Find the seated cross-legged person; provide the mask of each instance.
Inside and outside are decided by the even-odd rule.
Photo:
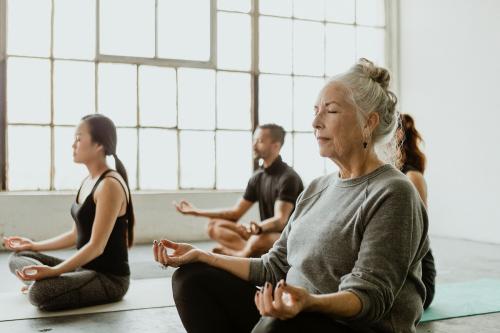
[[[279,237],[294,209],[295,201],[303,189],[303,184],[298,174],[281,159],[280,151],[284,143],[285,132],[282,127],[274,124],[266,124],[258,127],[254,134],[253,152],[255,157],[263,160],[263,166],[256,171],[250,179],[244,194],[234,207],[225,209],[204,210],[197,208],[190,203],[184,200],[179,203],[174,203],[178,211],[183,214],[209,218],[207,231],[210,238],[219,243],[214,252],[235,256],[246,257],[255,257],[267,252],[272,245]],[[255,202],[258,202],[261,222],[251,221],[249,227],[239,223],[240,218],[248,211]]]
[[[400,157],[399,159],[400,169],[409,179],[413,184],[419,193],[423,202],[427,207],[427,187],[424,175],[426,164],[426,155],[420,150],[419,146],[423,140],[418,130],[416,129],[414,120],[409,114],[400,114],[400,127],[397,132],[397,138],[400,149]],[[422,260],[422,279],[426,288],[426,298],[424,304],[424,309],[428,308],[432,302],[435,294],[435,288],[436,270],[433,253],[430,247],[429,250]]]
[[[388,71],[375,65],[366,59],[362,59],[347,72],[336,76],[323,87],[314,108],[315,116],[312,124],[321,156],[328,158],[339,167],[339,172],[317,178],[305,189],[298,199],[295,210],[280,238],[267,253],[259,258],[240,258],[207,252],[185,243],[175,243],[168,240],[154,241],[153,248],[155,260],[164,265],[178,267],[172,278],[173,296],[182,322],[188,333],[231,332],[274,333],[279,332],[379,333],[416,332],[416,325],[422,316],[425,290],[421,272],[422,259],[429,249],[427,234],[428,222],[426,210],[414,186],[396,167],[382,159],[382,155],[392,162],[396,159],[396,145],[386,145],[394,140],[398,119],[395,95],[388,89],[390,77]]]
[[[15,251],[9,259],[10,270],[25,283],[23,290],[27,292],[29,300],[32,304],[43,310],[62,310],[119,301],[129,289],[130,271],[128,263],[128,249],[133,242],[134,215],[126,170],[116,155],[117,139],[115,124],[108,118],[98,113],[84,117],[77,128],[73,145],[73,162],[84,164],[90,173],[84,180],[71,207],[71,214],[75,223],[71,230],[53,238],[42,241],[33,241],[27,238],[18,236],[4,237],[4,245],[8,250]],[[65,260],[42,253],[46,251],[72,247],[76,245],[77,250],[71,257]],[[108,155],[115,157],[116,171],[111,169],[105,162]]]

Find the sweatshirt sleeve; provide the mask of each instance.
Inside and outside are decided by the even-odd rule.
[[[358,256],[352,271],[341,278],[339,290],[351,291],[359,297],[362,303],[362,309],[359,314],[349,320],[353,321],[374,322],[383,318],[391,308],[396,296],[404,285],[411,266],[419,260],[418,256],[427,251],[426,237],[422,236],[427,232],[427,217],[425,209],[410,184],[405,181],[400,180],[383,189],[366,200],[366,205],[363,209],[364,228]]]
[[[280,280],[285,278],[290,267],[287,258],[287,247],[288,237],[292,229],[302,196],[303,196],[303,192],[298,196],[296,207],[289,220],[280,237],[269,251],[260,258],[254,258],[250,259],[250,266],[249,281],[257,285],[262,285],[266,282],[271,282],[274,286]]]

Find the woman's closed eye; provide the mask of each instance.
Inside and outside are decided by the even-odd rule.
[[[327,107],[322,110],[324,110],[328,113],[339,113],[340,111],[334,106],[327,106]],[[315,116],[320,112],[320,108],[317,106],[315,106],[313,112]]]

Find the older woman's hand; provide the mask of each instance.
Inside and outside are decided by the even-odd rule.
[[[157,242],[156,239],[153,244],[153,252],[155,260],[164,266],[178,267],[186,264],[199,261],[199,256],[204,252],[196,248],[189,244],[183,243],[176,243],[165,239]],[[169,255],[167,251],[168,249],[172,249],[173,253]]]
[[[281,320],[286,320],[294,317],[309,306],[312,296],[306,289],[289,285],[288,286],[284,280],[280,280],[274,291],[274,300],[273,297],[273,287],[270,283],[266,283],[262,289],[255,294],[255,303],[259,311],[261,316],[267,316],[277,318]]]

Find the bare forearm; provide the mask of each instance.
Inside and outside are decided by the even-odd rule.
[[[276,216],[270,218],[263,221],[259,224],[262,230],[262,233],[269,232],[280,232],[284,229],[286,222],[283,221],[282,217]]]
[[[203,210],[197,209],[195,213],[192,215],[210,218],[217,218],[236,222],[241,216],[236,212],[233,210],[216,209],[212,210]]]
[[[262,233],[271,232],[279,232],[283,231],[292,212],[294,207],[294,203],[292,203],[279,200],[275,202],[274,212],[274,216],[264,220],[259,224]]]
[[[101,254],[100,250],[95,246],[93,246],[89,243],[88,243],[80,249],[72,256],[58,265],[54,267],[60,274],[67,272],[73,271],[77,268],[83,266],[97,257]]]
[[[246,281],[250,280],[249,279],[250,265],[250,261],[248,258],[244,258],[228,256],[208,252],[204,252],[200,257],[200,261],[205,263],[211,266],[222,269]]]
[[[65,233],[44,241],[34,242],[34,246],[33,251],[44,251],[62,249],[71,247],[75,245],[76,241],[76,236],[73,230],[72,230]]]
[[[306,307],[305,311],[318,312],[324,313],[334,318],[349,318],[357,315],[362,309],[362,303],[358,296],[351,292],[347,291],[342,291],[331,294],[321,295],[312,295],[309,303]]]

